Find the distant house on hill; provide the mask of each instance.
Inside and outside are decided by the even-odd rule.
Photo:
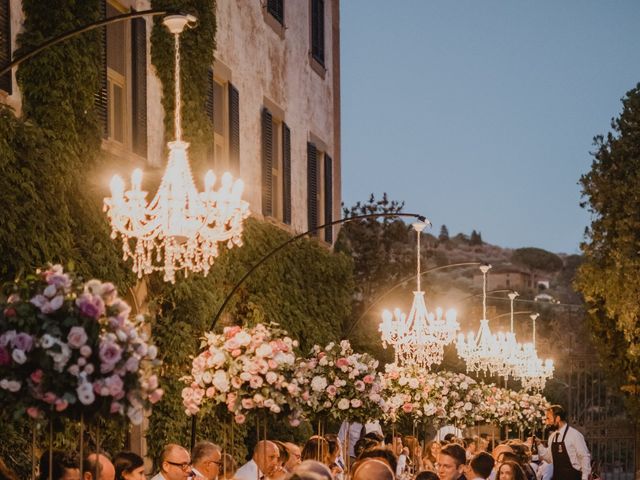
[[[505,266],[503,267],[495,267],[490,270],[487,276],[487,291],[503,289],[524,290],[533,288],[533,276],[530,272],[511,266]],[[480,272],[473,277],[474,286],[482,287],[483,276]]]

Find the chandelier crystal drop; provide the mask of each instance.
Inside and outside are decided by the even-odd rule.
[[[455,310],[451,309],[444,314],[442,308],[437,308],[434,314],[428,311],[425,300],[425,292],[421,290],[420,257],[420,236],[427,224],[422,222],[412,224],[417,233],[417,288],[415,292],[412,306],[408,316],[398,308],[392,313],[386,309],[382,315],[383,320],[379,326],[384,348],[391,344],[395,351],[395,362],[399,365],[415,365],[425,369],[442,362],[444,354],[444,346],[452,342],[459,327]]]
[[[515,376],[522,382],[523,389],[528,390],[540,391],[545,388],[547,380],[553,377],[554,367],[553,361],[550,359],[543,360],[539,358],[536,348],[536,320],[539,314],[533,314],[531,317],[533,324],[533,332],[532,343],[528,343],[523,346],[521,357]]]
[[[470,332],[465,339],[464,334],[459,334],[456,346],[458,354],[466,363],[467,372],[489,373],[491,375],[496,374],[504,369],[500,343],[497,336],[492,334],[486,314],[486,297],[487,273],[491,267],[490,265],[482,265],[480,269],[483,275],[483,315],[480,321],[480,327],[476,335]]]
[[[499,356],[500,361],[495,373],[507,379],[509,376],[514,377],[518,371],[522,358],[522,345],[517,342],[514,330],[514,299],[520,295],[517,292],[513,291],[508,294],[510,301],[510,331],[506,333],[499,332],[497,339],[500,351]]]
[[[174,36],[175,52],[175,110],[174,114],[175,140],[168,143],[169,157],[158,191],[151,201],[147,202],[147,192],[142,190],[142,170],[133,170],[131,190],[124,191],[124,181],[117,174],[111,180],[111,197],[105,198],[104,207],[111,224],[113,240],[121,236],[123,244],[123,259],[132,258],[133,270],[139,278],[154,271],[164,271],[164,281],[175,282],[175,273],[183,269],[186,277],[189,272],[201,272],[206,276],[219,253],[219,243],[225,243],[228,248],[242,245],[243,222],[249,215],[248,203],[241,199],[244,185],[240,179],[234,181],[229,173],[223,174],[219,188],[215,190],[216,176],[211,170],[206,173],[204,191],[198,192],[193,179],[187,152],[189,144],[182,140],[181,115],[180,46],[179,35],[190,20],[189,16],[173,15],[165,18],[163,22]]]

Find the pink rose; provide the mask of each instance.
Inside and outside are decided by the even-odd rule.
[[[357,380],[354,384],[354,386],[356,390],[361,392],[365,390],[365,385],[364,381],[360,380]]]
[[[349,364],[349,362],[347,358],[343,357],[336,359],[336,366],[339,368],[347,367]]]
[[[328,386],[326,390],[329,396],[334,397],[337,393],[337,388],[335,387],[336,386],[332,384]]]
[[[50,404],[54,404],[57,399],[57,396],[52,392],[46,392],[43,396],[43,401],[46,403]]]
[[[79,326],[75,326],[70,329],[67,337],[67,341],[70,347],[78,349],[87,343],[88,338],[86,333],[83,327]]]
[[[246,419],[245,415],[241,414],[242,413],[237,413],[236,415],[235,413],[234,419],[237,424],[242,424],[244,423]]]
[[[205,392],[206,397],[211,398],[215,396],[216,391],[214,387],[208,387],[206,390],[206,394]]]
[[[121,358],[122,353],[120,347],[116,344],[109,341],[104,341],[100,343],[99,352],[99,356],[102,363],[99,370],[103,373],[107,373],[113,370],[116,364]]]
[[[91,347],[87,345],[82,345],[84,346],[81,346],[79,351],[82,356],[84,357],[88,357],[91,355],[92,351]]]
[[[38,419],[42,416],[42,412],[36,407],[27,407],[26,412],[30,417],[34,419]]]
[[[247,409],[247,410],[255,408],[255,403],[252,399],[246,398],[245,398],[241,400],[242,408]]]
[[[164,393],[163,389],[157,388],[149,395],[149,401],[153,404],[157,403],[162,398]]]
[[[60,398],[55,401],[55,408],[57,412],[61,412],[65,410],[68,406],[69,405],[67,401],[61,398]]]
[[[235,358],[236,357],[240,356],[242,352],[240,349],[235,349],[231,351],[231,356]]]
[[[367,374],[363,379],[364,383],[369,384],[373,383],[375,378],[373,375]]]
[[[105,385],[108,389],[111,396],[115,396],[119,394],[123,391],[124,385],[121,377],[117,375],[113,375],[106,378],[105,381]]]
[[[225,327],[223,331],[223,335],[228,339],[232,338],[234,336],[239,332],[241,331],[241,327],[239,326],[233,326],[231,327]]]
[[[111,403],[110,408],[110,413],[113,414],[118,413],[122,413],[124,409],[123,405],[120,403],[115,401]]]
[[[405,403],[402,407],[403,411],[406,413],[410,413],[413,409],[413,404],[409,403]]]

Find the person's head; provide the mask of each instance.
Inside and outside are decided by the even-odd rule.
[[[380,433],[377,431],[373,431],[366,433],[363,438],[371,439],[378,443],[379,444],[383,442],[384,440],[384,436]]]
[[[293,475],[289,478],[309,479],[315,476],[322,480],[332,480],[333,477],[328,467],[323,463],[313,460],[305,460],[294,468]]]
[[[550,406],[545,413],[545,424],[550,427],[561,428],[567,420],[567,416],[566,412],[562,406],[556,404]]]
[[[287,471],[291,472],[295,467],[301,463],[302,459],[302,455],[301,450],[299,446],[295,444],[287,441],[284,445],[287,450],[288,454],[288,459],[284,466]]]
[[[302,461],[309,460],[316,460],[328,466],[331,462],[329,451],[329,444],[326,439],[318,435],[314,435],[308,439],[303,448],[301,454]]]
[[[467,452],[471,454],[475,454],[477,450],[477,443],[475,439],[474,438],[466,437],[467,438],[463,438],[463,445]]]
[[[253,453],[253,459],[262,473],[267,476],[269,476],[278,468],[279,454],[279,450],[275,443],[268,440],[262,440],[257,443]]]
[[[519,464],[515,462],[511,461],[506,461],[501,464],[497,471],[496,480],[526,480],[526,476],[523,470]]]
[[[354,453],[356,458],[359,458],[361,456],[362,452],[371,448],[377,447],[380,444],[374,440],[369,438],[363,437],[356,442],[354,446]]]
[[[442,448],[438,456],[436,469],[440,480],[457,480],[463,473],[466,460],[466,453],[463,447],[455,443],[451,443]]]
[[[331,462],[335,462],[335,461],[340,454],[341,450],[341,444],[339,439],[336,434],[326,434],[324,437],[328,444],[328,451]]]
[[[487,435],[483,433],[478,440],[478,450],[486,452],[487,451],[489,447],[490,441]]]
[[[517,462],[522,465],[528,464],[531,460],[531,452],[528,446],[523,442],[519,440],[513,440],[508,443],[517,458]]]
[[[492,451],[492,455],[495,461],[499,463],[501,460],[501,456],[506,452],[513,453],[513,451],[509,445],[503,444],[498,444]]]
[[[232,479],[237,469],[237,465],[233,457],[229,453],[224,453],[221,460],[222,464],[219,472],[218,479],[223,480]]]
[[[426,444],[424,450],[424,457],[431,462],[434,463],[437,461],[437,457],[441,449],[441,444],[437,441],[433,441]]]
[[[208,441],[200,441],[193,447],[191,462],[192,466],[208,480],[213,480],[217,478],[222,464],[222,455],[220,447]]]
[[[421,448],[418,439],[414,436],[405,436],[403,440],[403,444],[408,448],[409,452],[409,457],[414,461],[420,456],[420,452]]]
[[[388,447],[381,447],[377,446],[363,451],[359,457],[359,460],[370,459],[376,459],[384,462],[388,464],[394,473],[397,467],[397,457],[393,451]]]
[[[135,453],[127,451],[122,451],[114,458],[113,462],[115,470],[115,480],[144,480],[146,479],[144,471],[144,459]]]
[[[52,480],[79,480],[81,477],[79,459],[75,453],[56,450],[52,451],[51,474]],[[39,480],[45,480],[49,478],[49,453],[45,452],[40,458],[39,467]]]
[[[191,458],[189,452],[182,446],[175,444],[168,444],[163,449],[160,456],[160,470],[163,476],[167,480],[183,480],[189,478],[191,475]]]
[[[470,467],[474,475],[481,478],[486,479],[490,476],[492,471],[494,467],[495,462],[492,456],[485,452],[478,452],[470,461]]]
[[[394,480],[395,476],[389,465],[382,461],[377,459],[372,458],[360,462],[355,469],[352,478],[354,480]]]
[[[289,453],[284,443],[284,442],[279,441],[277,440],[273,440],[273,444],[274,442],[278,448],[279,454],[278,465],[282,467],[286,464],[289,459]]]
[[[435,472],[429,471],[422,471],[417,474],[414,480],[438,480],[438,476]]]
[[[82,465],[82,480],[115,480],[115,469],[113,463],[103,454],[90,453],[84,459]]]
[[[449,433],[445,435],[443,439],[443,443],[447,444],[453,442],[455,438],[455,436],[453,433]]]

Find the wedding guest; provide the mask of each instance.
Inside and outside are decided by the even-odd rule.
[[[465,480],[464,471],[466,460],[466,454],[463,447],[456,443],[451,443],[443,447],[438,455],[437,468],[437,473],[440,480]]]
[[[422,459],[422,449],[420,444],[418,440],[415,436],[406,436],[403,440],[404,445],[408,448],[408,458],[412,473],[413,472],[418,472],[423,470]]]
[[[398,459],[391,449],[387,447],[381,447],[377,446],[366,450],[361,453],[359,460],[374,459],[382,461],[388,464],[392,471],[396,472],[398,468]]]
[[[393,434],[389,433],[385,436],[385,445],[391,448],[391,449],[397,457],[401,454],[403,447],[402,436],[397,433]]]
[[[159,464],[159,472],[150,480],[184,480],[190,478],[192,474],[191,465],[191,458],[189,452],[182,446],[175,444],[167,444],[163,449],[160,455]]]
[[[463,447],[465,448],[466,452],[467,460],[469,461],[477,452],[477,443],[475,439],[470,437],[466,437],[462,439],[463,443]]]
[[[303,461],[308,460],[315,460],[320,462],[327,466],[330,464],[329,445],[326,439],[317,435],[314,435],[308,439],[303,448],[301,453]]]
[[[91,453],[85,457],[82,463],[82,480],[115,480],[115,469],[113,464],[108,457],[102,454]]]
[[[123,451],[116,455],[113,462],[115,470],[115,480],[147,480],[144,471],[144,459],[135,453],[127,451]]]
[[[516,459],[517,463],[520,465],[524,472],[527,480],[536,480],[536,473],[531,464],[531,453],[529,447],[523,442],[519,440],[512,440],[508,442],[508,443],[514,452]]]
[[[81,476],[80,471],[80,464],[79,459],[75,453],[57,450],[53,450],[51,460],[51,478],[54,480],[80,480]],[[50,467],[49,456],[49,452],[44,452],[40,458],[39,465],[39,473],[38,480],[45,480],[49,479]]]
[[[335,480],[342,480],[344,476],[345,465],[341,459],[341,450],[342,450],[339,438],[336,434],[328,434],[323,437],[327,440],[329,455],[329,463],[328,465],[333,475]]]
[[[237,469],[237,464],[233,457],[227,453],[222,454],[222,464],[219,473],[218,480],[232,480]]]
[[[235,480],[247,480],[266,479],[274,475],[279,475],[282,469],[278,464],[279,454],[278,447],[272,441],[266,440],[261,440],[256,445],[251,460],[243,465],[235,472]]]
[[[218,477],[220,469],[222,465],[222,455],[221,448],[217,445],[207,441],[201,441],[196,444],[192,451],[192,469],[195,479],[214,480]]]
[[[393,471],[385,462],[372,458],[361,462],[357,465],[352,476],[352,480],[394,480],[395,478]]]
[[[313,460],[305,460],[299,465],[295,468],[293,474],[299,478],[308,478],[312,475],[317,477],[320,480],[333,480],[332,474],[328,467],[320,462]]]
[[[284,445],[287,450],[288,454],[288,461],[285,463],[284,467],[288,472],[292,472],[295,467],[301,463],[302,459],[301,450],[299,446],[295,444],[287,441]]]
[[[287,471],[285,467],[286,464],[289,460],[289,452],[284,442],[277,440],[273,440],[273,444],[274,442],[278,448],[279,454],[278,465],[281,467],[282,471],[286,473]]]
[[[435,472],[431,471],[422,471],[417,474],[414,480],[438,480],[438,476]]]
[[[480,452],[475,455],[471,459],[469,464],[472,474],[473,480],[485,480],[490,477],[494,467],[495,462],[492,456],[485,452]]]
[[[379,443],[374,440],[366,437],[359,440],[356,443],[354,447],[355,458],[350,458],[352,463],[356,460],[354,459],[360,458],[363,452],[369,449],[379,447]]]
[[[524,472],[518,463],[511,461],[506,461],[500,465],[497,474],[497,480],[527,480]]]
[[[429,471],[436,471],[435,466],[437,462],[437,458],[439,453],[441,449],[441,444],[437,441],[431,441],[425,445],[423,452],[423,469]]]

